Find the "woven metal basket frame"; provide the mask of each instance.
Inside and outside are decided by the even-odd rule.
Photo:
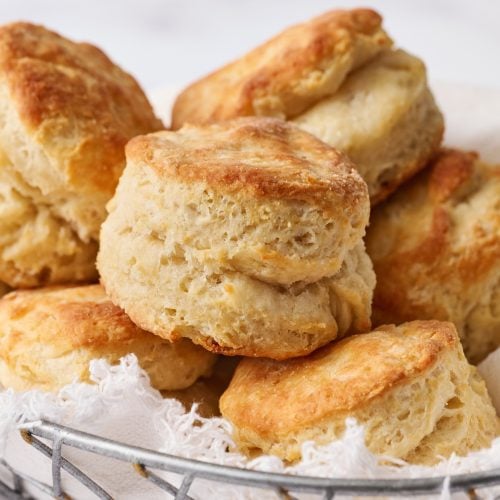
[[[0,482],[0,496],[9,500],[30,498],[26,493],[25,485],[29,484],[40,491],[57,498],[68,498],[62,488],[61,473],[62,469],[75,478],[99,499],[112,499],[111,495],[63,456],[63,445],[123,461],[131,464],[131,473],[137,473],[177,500],[190,500],[189,490],[195,480],[202,479],[228,484],[273,490],[283,499],[293,499],[295,493],[313,493],[324,499],[332,499],[336,494],[364,496],[404,496],[439,494],[446,484],[452,492],[459,491],[467,492],[471,498],[477,498],[476,490],[500,484],[500,469],[482,472],[441,477],[410,479],[343,479],[297,476],[248,470],[183,458],[125,444],[45,421],[36,421],[21,425],[20,431],[25,441],[51,460],[52,474],[52,485],[41,483],[22,471],[15,470],[4,461],[0,463],[11,473],[12,480],[10,485]],[[154,470],[178,474],[182,479],[178,487],[157,475]],[[47,440],[52,446],[48,446],[41,439]]]

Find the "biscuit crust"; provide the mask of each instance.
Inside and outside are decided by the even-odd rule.
[[[19,390],[37,388],[54,391],[76,380],[88,381],[88,363],[94,358],[104,358],[113,363],[117,363],[121,357],[133,352],[150,377],[153,386],[159,389],[172,390],[187,388],[200,376],[209,374],[216,357],[184,339],[176,343],[168,342],[137,327],[123,311],[111,302],[99,284],[79,287],[59,287],[13,292],[0,299],[0,384]]]
[[[41,26],[19,22],[0,27],[0,70],[2,85],[7,88],[9,105],[16,109],[25,132],[34,141],[41,145],[45,153],[54,162],[50,165],[63,180],[76,191],[99,191],[111,197],[124,165],[124,145],[135,135],[162,128],[161,122],[155,118],[150,104],[135,79],[117,66],[99,48],[87,43],[75,43]],[[2,147],[9,153],[10,148]]]
[[[247,117],[205,127],[187,125],[177,132],[166,131],[136,137],[127,145],[126,152],[130,162],[149,165],[160,178],[177,180],[187,183],[203,183],[219,190],[230,193],[246,191],[251,195],[260,198],[304,201],[326,212],[334,210],[338,213],[338,204],[350,214],[358,210],[366,203],[366,187],[349,158],[311,135],[304,133],[297,127],[277,119],[261,117]]]
[[[5,200],[0,203],[2,223],[2,231],[4,240],[0,244],[0,279],[14,287],[28,287],[46,284],[96,280],[95,264],[99,227],[105,217],[105,204],[112,195],[125,164],[124,146],[133,136],[162,128],[143,92],[135,80],[111,61],[101,50],[87,43],[76,43],[42,27],[28,23],[14,23],[0,27],[0,153],[1,161],[0,190],[7,192]],[[17,216],[20,210],[25,218],[23,225],[32,235],[33,245],[17,231]],[[17,239],[22,239],[24,244],[16,245]],[[29,260],[29,253],[38,257]]]
[[[483,164],[475,153],[444,149],[425,171],[406,185],[384,204],[373,210],[367,236],[367,249],[373,261],[378,280],[374,298],[374,324],[405,321],[419,318],[428,319],[434,318],[451,321],[457,326],[467,356],[475,364],[500,345],[500,167]]]
[[[297,431],[311,424],[311,420],[320,420],[335,412],[352,411],[387,392],[397,385],[423,373],[435,364],[444,351],[457,346],[458,340],[451,324],[435,322],[416,322],[405,326],[402,331],[393,326],[383,327],[368,334],[351,336],[338,342],[331,343],[308,356],[282,362],[260,359],[241,361],[231,384],[231,393],[227,393],[221,402],[225,412],[233,418],[238,415],[250,427],[264,433],[270,428],[285,428],[290,432]],[[242,387],[253,387],[250,400]],[[239,394],[240,398],[230,397]],[[323,389],[314,391],[314,387]]]
[[[464,358],[456,331],[452,324],[435,321],[415,321],[398,326],[386,325],[368,334],[356,335],[328,345],[306,357],[280,362],[264,359],[245,359],[240,362],[230,385],[220,400],[221,413],[234,425],[234,436],[239,448],[248,453],[258,450],[277,455],[287,460],[295,460],[300,457],[300,445],[309,439],[324,444],[343,435],[346,417],[354,417],[365,427],[367,446],[376,453],[398,457],[418,463],[433,463],[438,459],[437,452],[447,456],[454,450],[465,454],[471,449],[487,445],[497,431],[497,419],[484,385]],[[457,442],[441,442],[445,432],[456,430]]]
[[[201,124],[229,119],[239,116],[255,115],[288,118],[296,116],[324,97],[332,94],[337,90],[347,74],[392,45],[391,40],[381,27],[382,18],[375,12],[368,9],[332,10],[307,22],[289,28],[241,58],[216,71],[189,87],[180,94],[175,103],[172,116],[172,127],[177,130],[185,123]]]

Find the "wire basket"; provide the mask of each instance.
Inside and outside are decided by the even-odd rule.
[[[52,485],[45,484],[20,471],[15,470],[4,461],[0,464],[11,473],[12,480],[10,485],[0,482],[0,496],[9,500],[30,498],[26,492],[26,484],[56,498],[69,498],[63,491],[61,480],[61,470],[65,471],[76,479],[99,499],[112,499],[110,494],[62,455],[63,445],[132,464],[131,473],[135,472],[177,500],[191,499],[189,492],[194,480],[201,479],[227,484],[246,486],[274,491],[281,499],[294,500],[294,493],[311,493],[325,500],[334,498],[336,494],[364,496],[380,496],[384,495],[401,496],[440,494],[447,480],[450,491],[466,491],[470,498],[478,498],[475,490],[500,484],[500,469],[476,473],[456,475],[449,478],[441,477],[391,480],[369,479],[341,479],[297,476],[248,470],[187,459],[117,442],[46,421],[36,421],[21,425],[21,434],[26,442],[51,460],[52,472]],[[179,487],[155,474],[153,470],[171,472],[182,478]],[[46,444],[38,438],[46,439],[52,446]]]

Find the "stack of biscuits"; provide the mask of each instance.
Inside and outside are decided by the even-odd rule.
[[[370,9],[335,10],[286,30],[244,56],[189,86],[175,99],[170,130],[164,129],[136,81],[91,45],[72,42],[41,27],[19,22],[0,29],[0,290],[12,290],[0,300],[0,383],[20,391],[35,388],[54,391],[75,380],[89,381],[89,360],[102,357],[115,364],[126,353],[134,353],[156,388],[187,402],[201,398],[213,402],[206,414],[220,413],[232,423],[236,445],[249,456],[267,452],[290,462],[301,459],[301,445],[308,440],[322,445],[343,436],[346,418],[353,417],[365,428],[366,446],[377,454],[428,465],[454,453],[462,455],[487,446],[499,432],[498,419],[485,386],[474,365],[500,346],[500,167],[485,164],[476,153],[441,147],[445,121],[428,86],[425,67],[418,58],[396,47],[382,27],[382,18]]]

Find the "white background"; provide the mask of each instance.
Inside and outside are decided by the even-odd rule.
[[[0,23],[24,19],[44,24],[74,39],[94,42],[106,51],[113,59],[135,75],[148,91],[167,85],[182,85],[240,55],[288,25],[308,18],[334,7],[368,5],[374,7],[384,15],[386,28],[400,46],[422,57],[427,63],[431,79],[443,81],[500,87],[500,0],[373,0],[369,2],[345,0],[338,2],[325,0],[96,0],[0,0]]]

